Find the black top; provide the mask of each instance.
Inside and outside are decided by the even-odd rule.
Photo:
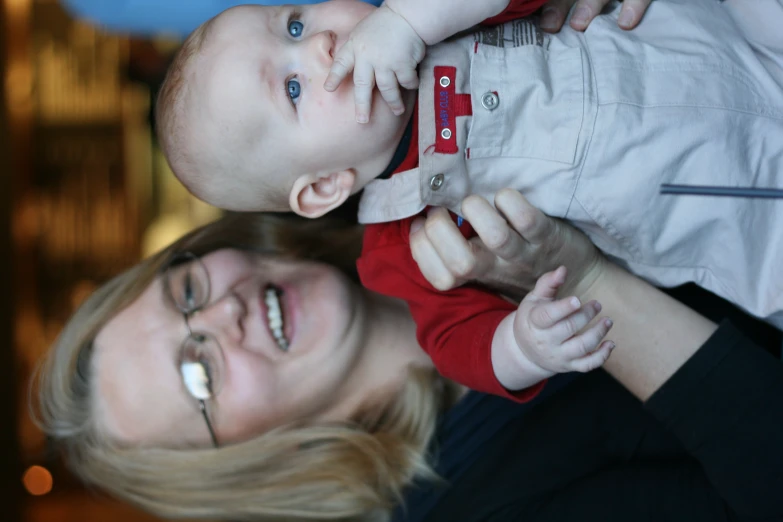
[[[702,347],[644,406],[604,372],[597,371],[577,379],[547,399],[508,419],[485,441],[475,455],[462,455],[459,450],[447,452],[448,440],[441,440],[441,463],[453,471],[444,474],[447,483],[427,491],[411,492],[406,503],[407,520],[462,522],[644,521],[659,522],[783,521],[783,364],[751,342],[726,321]],[[459,405],[448,415],[460,415],[460,423],[472,430],[477,429]],[[464,458],[470,462],[464,470],[454,463]],[[451,436],[466,438],[466,433],[453,429]],[[406,516],[398,512],[397,520],[406,520]]]
[[[541,392],[531,401],[524,403],[517,403],[501,397],[475,392],[469,393],[440,419],[430,451],[435,470],[439,477],[451,483],[456,482],[483,454],[488,444],[492,444],[495,436],[511,422],[519,422],[536,406],[572,383],[579,374],[563,374],[551,378]],[[443,482],[423,481],[408,489],[404,506],[400,506],[394,514],[393,522],[422,522],[427,520],[427,515],[447,491]]]

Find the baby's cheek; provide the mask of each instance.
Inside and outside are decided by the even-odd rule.
[[[333,128],[334,125],[343,122],[350,122],[355,121],[355,107],[353,95],[353,83],[349,80],[345,80],[336,92],[330,93],[324,92],[324,96],[319,96],[314,102],[314,110],[317,114],[318,119],[329,128]]]

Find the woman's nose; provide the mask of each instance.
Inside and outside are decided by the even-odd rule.
[[[229,293],[221,298],[210,303],[194,315],[191,320],[191,328],[195,330],[203,330],[224,339],[237,343],[242,341],[244,334],[243,321],[247,313],[246,306],[239,296],[233,293]]]

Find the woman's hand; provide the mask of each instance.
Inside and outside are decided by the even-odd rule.
[[[570,225],[547,216],[533,206],[516,190],[504,189],[495,194],[495,207],[480,196],[469,196],[462,204],[462,214],[479,236],[469,240],[465,239],[445,209],[435,208],[424,218],[417,219],[411,228],[410,243],[413,256],[426,279],[439,290],[447,290],[471,281],[477,281],[519,299],[533,289],[538,278],[562,265],[568,269],[568,281],[559,289],[558,295],[579,295],[595,281],[605,264],[604,259],[586,236]]]
[[[551,0],[543,7],[540,27],[545,31],[554,33],[559,31],[562,27],[571,7],[575,5],[570,21],[570,25],[574,30],[584,31],[590,23],[603,9],[611,0]],[[618,19],[618,25],[622,28],[627,30],[632,29],[638,25],[652,0],[624,0]]]

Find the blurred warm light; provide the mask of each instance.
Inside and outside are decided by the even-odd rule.
[[[27,15],[29,11],[29,7],[31,3],[31,0],[5,0],[5,6],[8,18],[18,18],[23,17]]]
[[[142,257],[145,258],[161,250],[194,228],[195,225],[186,214],[171,213],[159,217],[153,221],[144,233],[142,240]]]
[[[17,300],[16,307],[16,319],[15,338],[17,346],[24,346],[29,352],[37,357],[48,344],[52,340],[45,335],[45,328],[40,316],[38,313],[34,303]]]
[[[73,311],[77,308],[97,289],[97,285],[93,281],[87,280],[81,280],[75,284],[71,292],[71,304]]]
[[[47,494],[52,490],[53,480],[51,473],[45,468],[40,466],[35,465],[28,468],[23,475],[23,483],[27,491],[32,495],[38,496]]]
[[[29,64],[26,61],[18,60],[10,60],[6,68],[5,79],[7,110],[16,116],[25,114],[31,110],[33,87],[32,77],[33,71]]]
[[[164,54],[172,54],[178,50],[182,43],[182,37],[178,35],[168,34],[160,34],[155,36],[151,40],[151,42],[158,51]]]
[[[220,210],[195,199],[187,194],[186,206],[181,206],[184,210],[168,212],[157,217],[147,228],[143,234],[141,243],[142,257],[145,258],[167,247],[187,233],[200,226],[220,218]]]

